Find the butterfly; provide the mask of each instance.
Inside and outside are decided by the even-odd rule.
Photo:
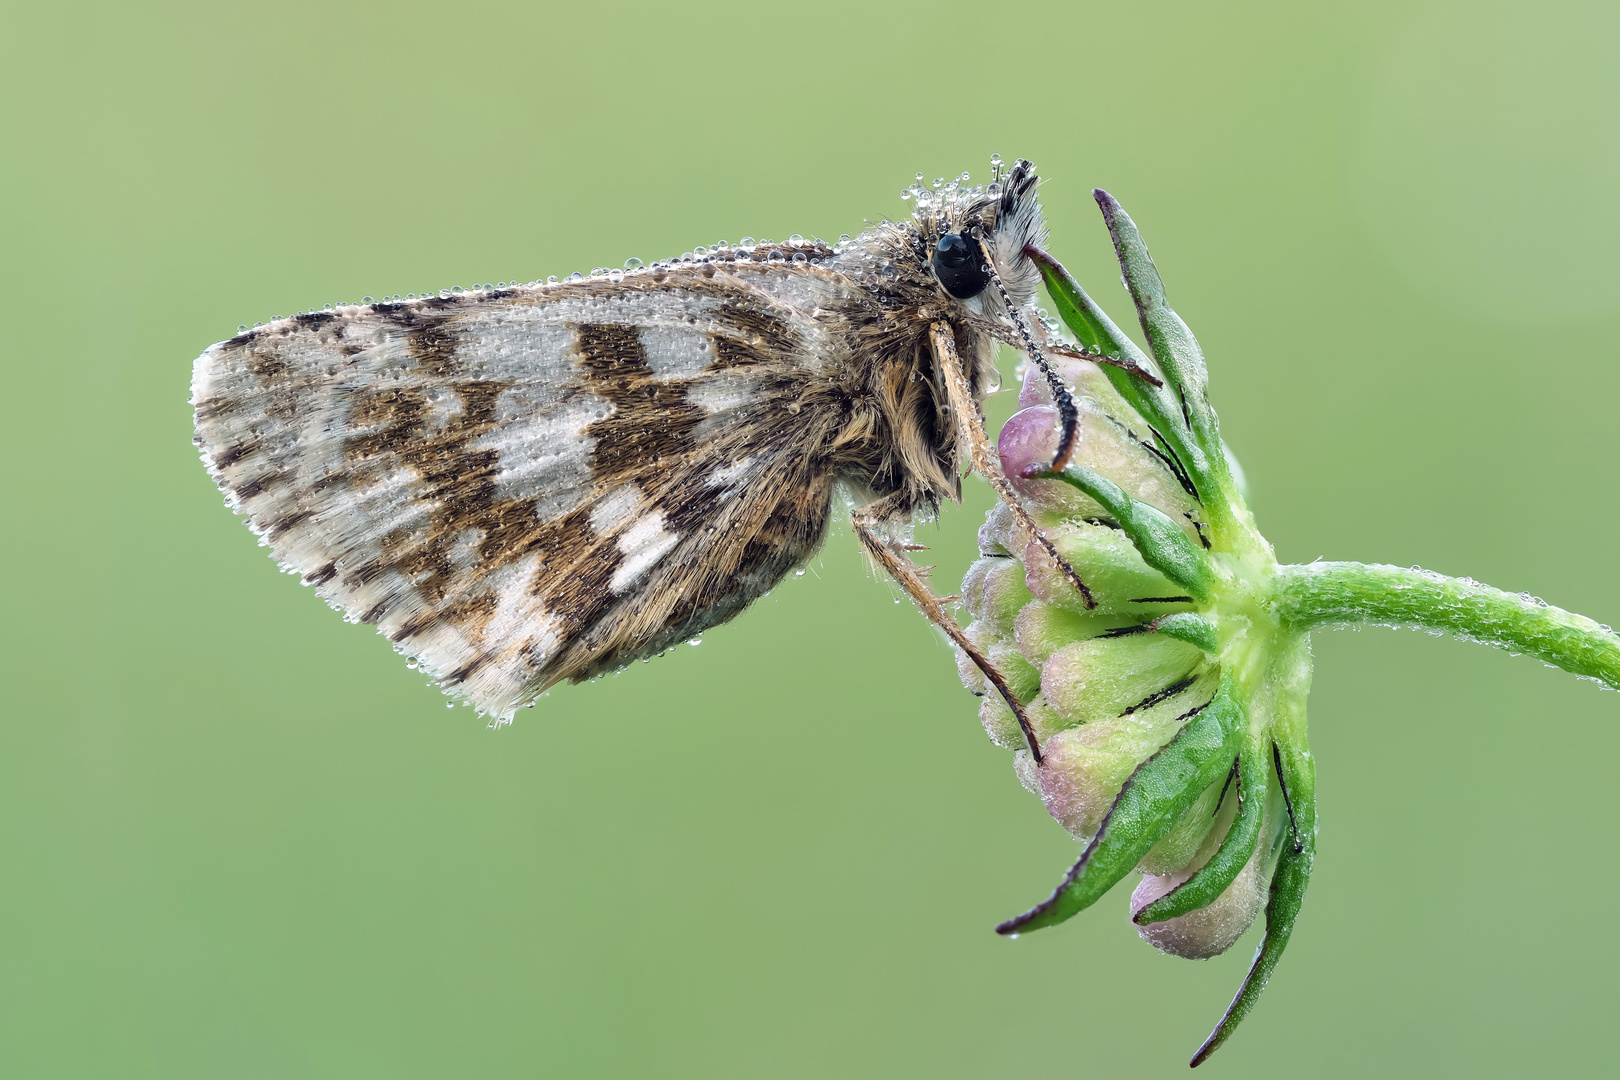
[[[351,621],[371,624],[449,693],[464,698],[499,725],[562,679],[579,682],[664,650],[733,617],[807,560],[826,537],[840,493],[853,498],[852,526],[861,544],[989,679],[1030,730],[1007,684],[963,634],[911,561],[910,523],[961,497],[961,470],[971,462],[1039,537],[993,457],[979,407],[996,380],[996,342],[1024,349],[1046,369],[1033,302],[1040,275],[1028,252],[1046,240],[1033,165],[1021,159],[1003,172],[997,158],[988,185],[913,186],[915,212],[832,245],[800,239],[721,245],[631,270],[318,310],[275,321],[209,347],[194,363],[195,443],[212,478],[280,563]],[[1059,458],[1074,444],[1074,409],[1059,379],[1051,379],[1064,421]],[[1047,547],[1079,591],[1085,584]]]

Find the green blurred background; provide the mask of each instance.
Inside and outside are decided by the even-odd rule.
[[[0,74],[3,646],[9,672],[0,749],[0,1074],[10,1077],[929,1076],[1177,1075],[1236,987],[1254,937],[1208,964],[1165,958],[1135,938],[1120,893],[1064,927],[1008,943],[990,927],[1048,892],[1075,852],[982,733],[941,640],[867,568],[842,527],[810,569],[696,647],[596,685],[562,688],[499,734],[444,701],[367,629],[347,625],[275,567],[217,496],[189,444],[191,358],[238,325],[326,302],[582,270],[747,235],[836,234],[901,211],[911,175],[983,174],[992,151],[1037,161],[1056,251],[1120,317],[1129,312],[1089,190],[1106,185],[1130,209],[1213,365],[1213,397],[1280,557],[1385,560],[1472,576],[1620,623],[1615,415],[1620,396],[1620,12],[1613,3],[886,5],[25,5],[8,8]],[[1409,632],[1320,634],[1313,714],[1323,816],[1319,870],[1290,951],[1260,1009],[1206,1069],[1212,1076],[1575,1075],[1615,1067],[1618,698],[1526,659]],[[975,480],[966,505],[925,529],[949,590],[990,499]]]

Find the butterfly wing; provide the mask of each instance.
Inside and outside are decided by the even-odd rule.
[[[824,378],[822,331],[789,297],[737,281],[693,274],[510,289],[316,312],[275,323],[213,346],[195,362],[196,441],[212,476],[280,561],[352,621],[371,623],[445,687],[500,720],[563,678],[582,679],[658,650],[730,617],[812,552],[825,532],[833,482],[817,448],[839,390]]]

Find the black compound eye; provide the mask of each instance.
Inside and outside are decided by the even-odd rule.
[[[933,266],[940,283],[950,295],[958,299],[969,299],[981,293],[990,281],[980,252],[974,242],[960,234],[946,234],[940,239],[932,257]]]

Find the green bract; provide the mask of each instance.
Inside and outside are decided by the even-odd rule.
[[[1308,638],[1313,627],[1361,622],[1438,628],[1528,654],[1620,689],[1620,639],[1608,628],[1532,599],[1414,569],[1344,563],[1280,566],[1246,506],[1239,475],[1206,397],[1206,366],[1193,334],[1167,304],[1162,283],[1133,222],[1108,194],[1096,193],[1152,355],[1144,355],[1052,257],[1030,248],[1062,320],[1079,342],[1046,359],[1079,407],[1079,436],[1071,459],[1054,473],[1060,422],[1044,372],[1032,363],[1016,413],[998,436],[1000,461],[1041,532],[1087,586],[1078,592],[1009,507],[997,504],[980,532],[980,554],[963,583],[962,602],[973,618],[965,635],[1000,673],[1027,713],[1042,758],[1038,762],[1013,713],[964,652],[957,655],[963,682],[983,698],[979,716],[996,744],[1014,751],[1017,775],[1085,849],[1051,897],[997,929],[1008,936],[1057,924],[1089,906],[1134,870],[1142,874],[1129,905],[1141,935],[1166,953],[1204,959],[1230,947],[1264,908],[1265,934],[1250,972],[1221,1022],[1191,1061],[1196,1066],[1226,1039],[1255,1003],[1291,935],[1314,861],[1317,830],[1313,763],[1306,736],[1305,705],[1312,670]]]

